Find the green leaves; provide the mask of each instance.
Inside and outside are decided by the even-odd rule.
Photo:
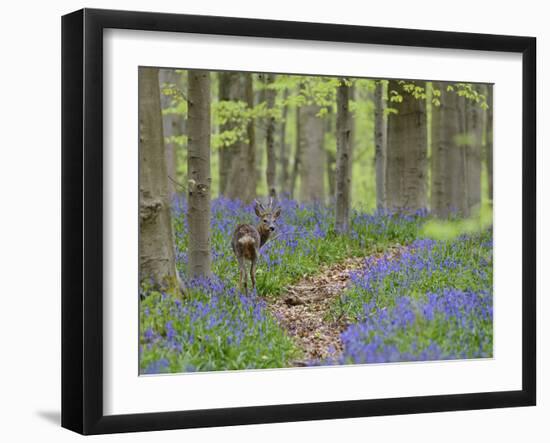
[[[216,102],[212,105],[213,109],[214,122],[220,127],[220,133],[213,134],[212,141],[213,147],[220,148],[232,145],[240,141],[246,141],[247,137],[247,124],[254,118],[252,110],[248,107],[246,102],[242,101],[235,101],[220,101]]]
[[[431,103],[435,106],[440,106],[441,91],[438,89],[433,87],[431,83],[427,83],[431,89],[429,92],[423,87],[416,85],[414,81],[409,81],[401,80],[397,82],[399,83],[401,90],[389,90],[389,102],[396,103],[401,103],[403,100],[403,94],[409,94],[416,99],[423,100],[429,98],[431,93]],[[446,90],[448,92],[456,93],[458,96],[466,98],[468,100],[479,104],[482,109],[488,109],[487,99],[486,95],[481,93],[476,86],[470,83],[455,83],[447,85]]]
[[[488,109],[487,99],[486,95],[479,92],[477,87],[470,83],[455,83],[455,89],[458,96],[463,97],[472,102],[478,103],[482,109]]]
[[[161,87],[161,94],[170,98],[170,106],[162,110],[163,115],[174,114],[187,115],[187,98],[183,91],[179,88],[173,83],[163,83]]]
[[[396,103],[400,103],[403,101],[403,97],[398,91],[394,90],[390,90],[389,93],[389,101],[392,102]],[[397,113],[397,110],[395,110],[395,113]]]
[[[401,80],[397,83],[400,84],[404,92],[405,92],[411,95],[416,99],[426,99],[426,92],[425,88],[418,85],[413,82],[403,81],[405,80]]]

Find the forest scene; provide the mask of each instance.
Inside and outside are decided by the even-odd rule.
[[[139,263],[140,283],[139,374],[151,374],[487,358],[493,357],[493,242],[492,238],[493,88],[491,84],[399,79],[360,78],[139,67]]]

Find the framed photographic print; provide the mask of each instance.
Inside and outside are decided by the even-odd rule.
[[[536,242],[535,73],[535,38],[217,17],[84,9],[62,17],[62,198],[62,426],[84,434],[92,434],[534,405],[536,400],[535,273]]]

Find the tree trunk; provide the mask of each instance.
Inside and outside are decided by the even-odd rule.
[[[426,104],[424,99],[417,99],[407,92],[402,91],[398,81],[392,80],[388,84],[389,91],[397,91],[403,98],[402,103],[392,102],[391,106],[397,110],[397,114],[392,113],[388,117],[387,162],[386,171],[386,200],[389,209],[407,212],[413,212],[427,206],[426,177],[427,142],[427,129]],[[417,82],[417,85],[424,87],[426,82]]]
[[[140,224],[139,249],[140,281],[151,281],[161,286],[172,286],[176,283],[177,275],[176,270],[168,185],[163,135],[158,68],[139,68],[139,130],[140,184],[139,188],[140,204]]]
[[[328,193],[330,197],[331,203],[335,199],[336,191],[336,153],[330,150],[326,149],[326,168],[328,188]],[[324,116],[325,122],[325,130],[327,134],[336,133],[335,126],[336,128],[336,117],[329,107],[327,115]]]
[[[224,146],[219,149],[219,194],[227,196],[231,198],[238,198],[240,180],[236,187],[233,187],[234,194],[229,195],[230,187],[228,183],[229,180],[233,181],[239,177],[238,170],[238,160],[241,148],[243,143],[239,141],[228,146]],[[243,100],[242,75],[236,72],[219,72],[219,102]],[[228,122],[220,126],[220,133],[231,130],[235,127],[235,122]]]
[[[256,173],[256,151],[255,128],[255,123],[253,118],[247,125],[247,142],[245,145],[245,155],[244,157],[246,173],[246,180],[244,183],[244,196],[243,200],[247,203],[249,203],[255,199],[256,195],[257,174]],[[254,102],[253,79],[252,74],[246,72],[245,77],[245,97],[248,108],[251,109],[254,107]]]
[[[300,112],[300,108],[296,106],[295,119],[295,125],[296,123],[295,132],[296,132],[295,143],[296,147],[295,148],[294,159],[290,187],[290,194],[292,199],[294,199],[296,194],[296,186],[298,177],[300,172],[301,150],[301,141]]]
[[[489,198],[492,203],[493,199],[493,85],[487,85],[487,101],[488,107],[486,115],[486,143],[485,147],[486,159],[488,178],[488,188]]]
[[[331,199],[335,197],[336,191],[336,155],[331,151],[327,150],[326,155],[326,171],[328,178],[328,188],[329,194]]]
[[[324,120],[316,115],[320,112],[320,107],[316,105],[307,105],[299,108],[300,130],[300,156],[301,200],[305,202],[324,202],[324,174],[320,171],[323,171],[325,165],[324,136]]]
[[[471,100],[467,100],[466,103],[466,148],[466,184],[468,213],[471,214],[480,209],[481,201],[481,165],[482,145],[483,123],[483,111],[479,104]]]
[[[247,203],[251,201],[255,198],[257,177],[256,176],[256,155],[255,132],[255,122],[252,120],[246,124],[246,140],[239,141],[234,144],[234,148],[229,155],[231,158],[231,166],[225,182],[225,195],[231,199],[239,199]],[[240,87],[235,89],[239,95],[235,99],[245,103],[250,110],[254,105],[254,93],[252,85],[252,74],[235,73],[239,78]]]
[[[350,89],[346,79],[341,79],[337,91],[337,110],[336,131],[337,153],[335,207],[335,231],[342,234],[349,232],[350,187],[351,185],[351,178],[350,169],[351,163],[350,158],[351,136],[351,115],[349,109],[349,103]]]
[[[287,198],[290,194],[289,178],[289,169],[288,146],[286,142],[286,122],[288,114],[288,106],[283,103],[282,112],[282,120],[279,129],[279,138],[280,142],[279,161],[280,166],[279,171],[279,188],[281,193],[286,194]],[[284,98],[285,102],[288,97],[288,91],[285,89]]]
[[[266,136],[267,165],[266,172],[268,195],[276,199],[277,195],[276,188],[276,161],[274,137],[275,129],[275,119],[274,115],[269,115],[267,119]],[[266,91],[266,95],[267,107],[269,111],[273,112],[275,106],[276,90],[274,89],[270,89],[269,86],[273,84],[275,80],[275,75],[269,73],[266,77],[266,85],[268,88]]]
[[[465,184],[465,148],[461,139],[462,123],[464,116],[464,99],[458,96],[456,92],[447,92],[447,83],[441,82],[433,82],[433,88],[441,92],[439,99],[441,105],[432,107],[432,132],[431,211],[438,216],[445,217],[454,212],[466,217],[469,213],[467,202]]]
[[[374,122],[375,158],[376,192],[376,205],[378,209],[386,209],[386,163],[387,141],[387,120],[385,115],[386,103],[386,95],[385,86],[380,79],[376,83],[374,97],[374,111],[375,115]]]
[[[210,217],[210,198],[211,188],[210,165],[210,75],[208,71],[189,71],[188,86],[188,211],[189,237],[189,263],[188,268],[190,277],[211,276]]]
[[[349,142],[349,160],[350,164],[348,169],[349,173],[350,187],[349,191],[350,209],[351,207],[351,203],[353,200],[353,185],[352,187],[351,182],[353,175],[353,159],[355,154],[356,136],[356,122],[355,113],[350,111],[350,116],[349,127],[350,131]],[[352,82],[349,87],[349,98],[350,102],[357,102],[358,91],[354,82]]]
[[[165,155],[167,167],[168,181],[168,187],[170,195],[173,196],[177,191],[176,185],[174,181],[177,181],[176,166],[177,161],[176,156],[176,146],[173,141],[167,140],[174,136],[181,135],[180,129],[181,127],[181,115],[173,113],[163,113],[163,130],[165,149]],[[171,97],[162,93],[162,89],[164,85],[173,85],[177,88],[177,75],[174,69],[159,69],[159,80],[161,91],[161,109],[164,110],[171,107]]]

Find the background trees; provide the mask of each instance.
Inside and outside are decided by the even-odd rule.
[[[388,123],[386,177],[386,192],[387,208],[409,211],[414,211],[427,207],[427,124],[426,101],[424,96],[425,82],[417,82],[406,84],[400,81],[390,80],[388,86],[390,93],[390,100],[395,111],[388,115]]]
[[[325,166],[324,129],[324,123],[322,119],[317,116],[321,109],[317,104],[309,104],[299,108],[298,118],[299,120],[299,149],[300,187],[301,191],[299,195],[301,200],[307,202],[324,202],[325,196],[325,178],[323,173]]]
[[[386,206],[386,175],[387,153],[387,130],[386,105],[387,95],[385,82],[380,80],[375,83],[374,108],[374,128],[375,158],[376,192],[376,207],[383,210]]]
[[[229,118],[229,116],[219,123],[219,130],[221,134],[230,134],[220,140],[218,171],[219,175],[219,194],[235,198],[236,196],[229,193],[236,193],[238,187],[228,186],[229,177],[234,186],[235,174],[234,161],[239,158],[242,143],[234,133],[239,133],[239,122]],[[243,97],[242,74],[235,72],[220,72],[218,75],[219,101],[218,102],[221,110],[223,105],[228,107],[227,115],[232,112],[231,105],[235,102],[239,105]]]
[[[485,152],[486,158],[485,158],[487,169],[488,197],[492,203],[493,197],[493,87],[490,85],[486,85],[485,88],[487,95],[486,120],[485,123]]]
[[[460,97],[453,91],[448,90],[444,82],[435,82],[434,87],[440,91],[440,105],[433,108],[431,131],[432,140],[431,173],[431,208],[433,212],[440,216],[444,217],[455,211],[466,216],[469,212],[466,195],[466,153],[462,134],[464,130],[463,125],[465,109],[465,100]]]
[[[407,212],[427,209],[440,218],[454,213],[467,218],[492,199],[492,85],[402,80],[365,79],[225,72],[144,69],[140,74],[140,145],[141,184],[143,272],[151,275],[170,274],[171,264],[164,265],[163,271],[147,269],[150,256],[166,256],[169,263],[172,259],[166,242],[149,239],[147,231],[153,225],[166,239],[171,236],[168,220],[169,193],[188,189],[190,239],[188,268],[190,275],[208,275],[210,267],[209,224],[210,198],[220,196],[249,202],[258,197],[293,197],[300,201],[334,205],[335,211],[335,232],[346,232],[352,207]]]

